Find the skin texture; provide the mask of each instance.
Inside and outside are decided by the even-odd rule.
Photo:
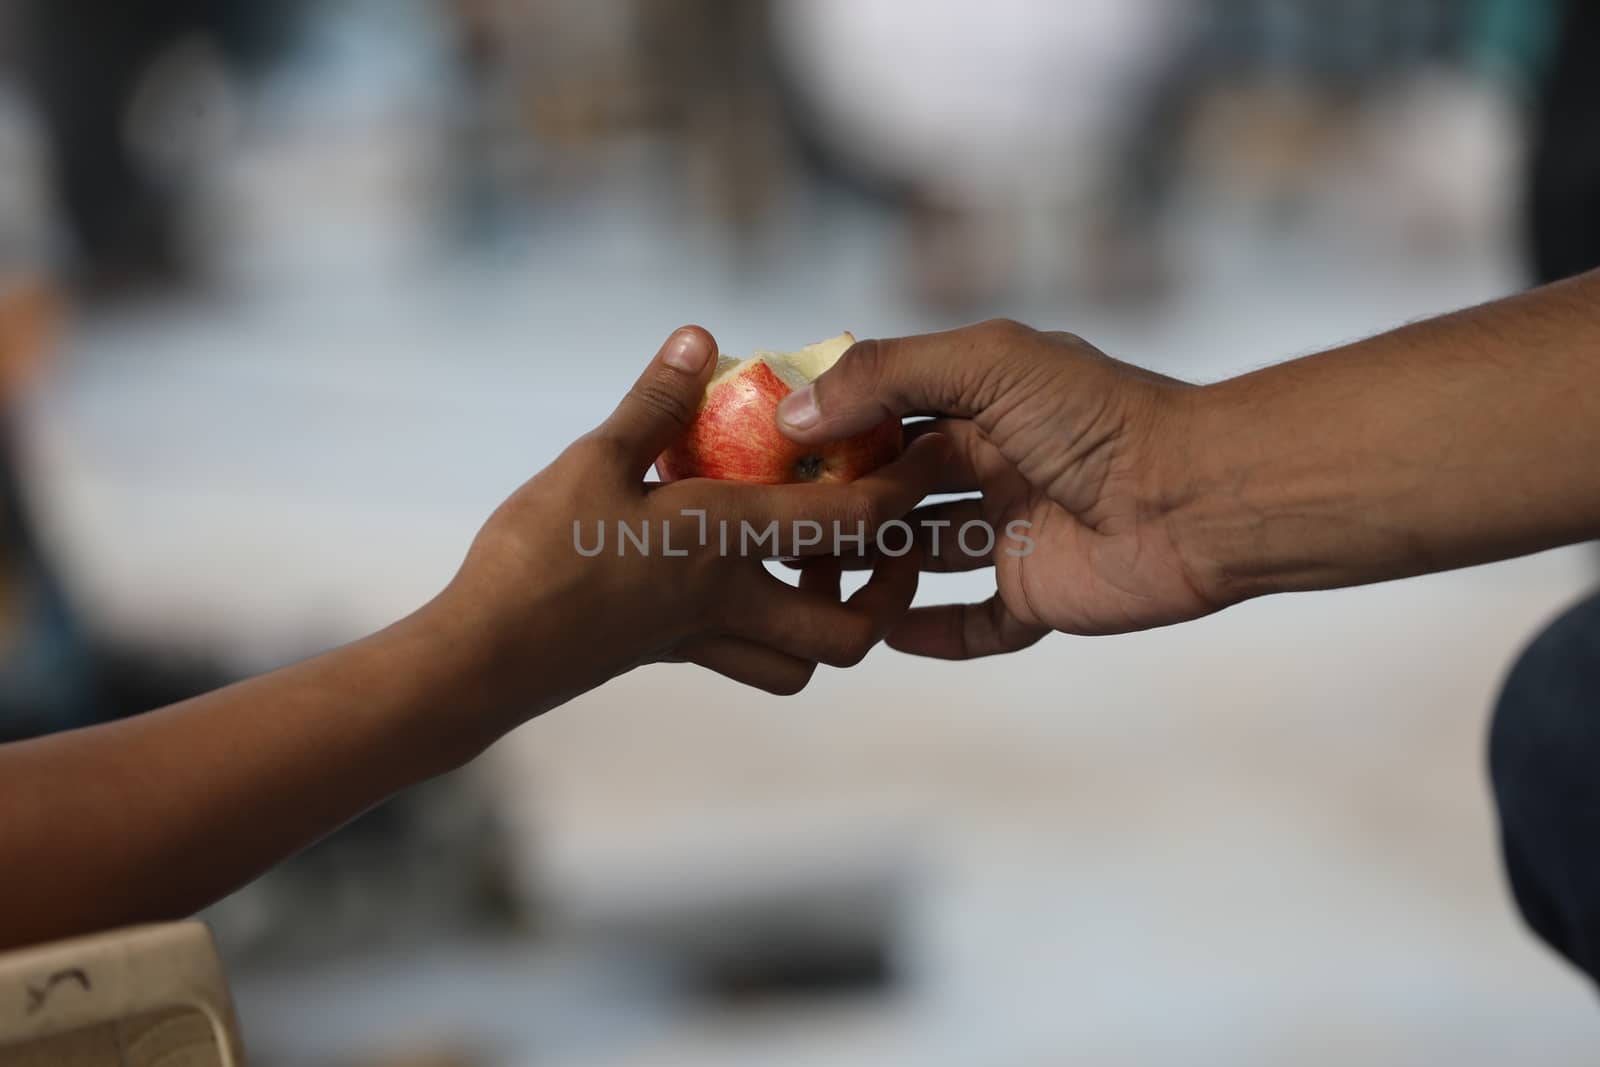
[[[849,485],[762,486],[698,478],[651,486],[641,476],[691,424],[712,371],[714,342],[697,328],[674,334],[612,416],[511,497],[484,526],[455,580],[433,601],[381,633],[294,667],[128,721],[0,748],[0,947],[190,913],[398,789],[464,763],[516,725],[641,663],[688,660],[773,693],[798,692],[817,665],[852,666],[880,639],[912,653],[958,659],[1021,649],[1051,630],[1106,634],[1178,622],[1263,594],[1358,584],[1498,559],[1600,536],[1600,273],[1590,275],[1214,385],[1194,388],[1113,360],[1077,338],[1001,321],[925,337],[862,342],[814,384],[783,401],[784,432],[806,447],[846,438],[906,414],[934,412],[899,460]],[[696,510],[731,521],[879,526],[910,511],[928,493],[977,494],[914,517],[1031,523],[1032,554],[967,556],[948,534],[898,560],[810,560],[797,590],[768,575],[760,560],[696,545]],[[573,522],[667,525],[683,556],[576,552]],[[908,609],[919,571],[995,567],[997,592],[987,603]],[[869,584],[840,604],[839,566],[874,566]],[[761,554],[797,554],[790,540]]]
[[[1600,275],[1592,274],[1220,383],[1193,387],[1114,361],[1077,337],[998,321],[941,334],[860,343],[812,386],[789,397],[779,412],[788,435],[807,444],[847,436],[890,415],[937,413],[915,433],[937,432],[953,442],[939,492],[977,494],[922,511],[921,518],[1031,522],[1032,554],[966,556],[947,534],[936,550],[925,536],[928,570],[995,569],[997,592],[984,603],[914,609],[887,639],[896,649],[942,658],[968,658],[1022,649],[1053,629],[1084,635],[1122,632],[1190,620],[1254,596],[1361,584],[1491,561],[1600,537]]]
[[[920,563],[913,557],[881,567],[865,587],[841,603],[837,563],[818,560],[793,588],[768,573],[761,560],[697,546],[695,508],[727,519],[788,525],[796,518],[875,526],[906,513],[931,489],[946,461],[946,443],[925,440],[883,470],[847,486],[753,486],[699,479],[658,486],[641,481],[652,460],[689,425],[713,369],[715,344],[703,330],[688,327],[669,340],[610,418],[509,498],[482,528],[457,576],[434,600],[382,632],[302,663],[190,701],[123,721],[0,747],[0,949],[126,924],[189,915],[401,788],[465,763],[510,729],[632,667],[659,661],[692,662],[775,694],[799,692],[820,663],[844,667],[858,663],[903,614],[915,592]],[[575,548],[574,523],[668,526],[677,556],[609,551],[587,558]]]
[[[902,451],[902,432],[899,418],[887,418],[862,433],[818,446],[796,444],[782,433],[773,418],[779,403],[793,391],[763,362],[754,359],[743,372],[708,392],[693,426],[664,452],[655,466],[663,482],[698,476],[760,484],[781,484],[797,482],[839,483],[852,481],[892,461]]]

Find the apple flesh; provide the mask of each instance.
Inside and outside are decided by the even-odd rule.
[[[791,353],[760,352],[747,360],[720,358],[716,372],[706,389],[699,412],[686,434],[657,459],[656,469],[663,482],[699,477],[765,484],[850,482],[897,458],[903,447],[901,423],[894,417],[854,437],[822,445],[799,445],[783,435],[776,421],[777,408],[786,395],[810,383],[834,365],[856,341],[847,333]]]

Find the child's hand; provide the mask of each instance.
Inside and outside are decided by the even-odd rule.
[[[611,417],[510,498],[485,525],[455,580],[427,606],[376,634],[315,658],[189,701],[110,724],[0,748],[0,870],[31,873],[6,882],[0,948],[195,912],[399,789],[459,766],[518,724],[638,664],[669,659],[692,660],[744,682],[784,694],[802,689],[818,663],[854,664],[903,616],[915,590],[919,561],[913,554],[883,565],[849,603],[839,604],[837,563],[826,559],[795,589],[766,572],[758,556],[794,550],[793,520],[867,527],[906,514],[940,478],[947,451],[938,437],[925,438],[895,465],[852,485],[762,487],[694,479],[656,487],[641,481],[652,461],[694,415],[714,361],[714,343],[702,330],[676,333]],[[741,555],[739,521],[761,530],[776,522],[785,540]],[[617,523],[648,539],[649,548],[617,547]],[[605,550],[588,554],[601,521],[608,525]],[[724,520],[736,531],[725,554],[718,531]]]
[[[767,572],[761,559],[793,552],[823,530],[825,552],[835,529],[872,538],[881,524],[904,516],[939,483],[949,453],[940,435],[924,436],[897,462],[850,485],[759,486],[698,478],[662,485],[642,481],[654,460],[692,420],[715,364],[716,344],[705,331],[691,326],[673,335],[610,418],[513,495],[485,525],[458,576],[429,610],[483,659],[472,672],[483,679],[483,701],[523,719],[640,664],[667,660],[695,662],[741,682],[783,695],[800,691],[820,663],[844,667],[857,664],[907,611],[917,586],[919,559],[915,553],[882,562],[867,585],[841,604],[838,567],[826,558],[806,566],[798,589]],[[780,540],[755,541],[775,523]]]

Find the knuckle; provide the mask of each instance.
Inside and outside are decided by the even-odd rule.
[[[1089,348],[1089,344],[1082,336],[1068,331],[1056,330],[1047,332],[1043,336],[1053,341],[1075,348]]]
[[[605,427],[600,427],[585,434],[574,442],[567,450],[565,455],[582,465],[600,467],[611,465],[628,454],[628,450],[624,443]]]
[[[976,329],[983,339],[989,343],[1003,345],[1014,344],[1025,339],[1035,337],[1037,332],[1030,327],[1016,320],[1008,318],[992,318],[979,324]]]
[[[686,427],[693,419],[696,413],[696,402],[684,396],[681,392],[656,379],[636,383],[631,392],[633,400],[636,404],[673,421]]]
[[[816,668],[814,663],[801,668],[800,667],[774,675],[761,687],[774,696],[786,697],[798,695],[810,684]]]
[[[840,651],[842,652],[829,665],[842,669],[851,669],[863,662],[871,650],[871,644],[853,644]]]
[[[1038,338],[1037,331],[1013,319],[998,318],[981,323],[974,329],[972,358],[959,362],[950,371],[956,378],[956,389],[970,400],[971,406],[977,411],[985,410],[1010,390],[1021,369],[1027,365]]]
[[[849,395],[877,395],[885,377],[887,362],[884,343],[874,338],[856,342],[840,360],[834,369],[820,379],[819,392],[831,391],[836,387],[830,379],[847,379],[837,385],[840,391]]]
[[[860,664],[868,655],[876,643],[876,635],[871,631],[870,624],[863,620],[848,627],[841,627],[834,647],[830,649],[829,665],[840,668],[851,668]]]
[[[844,503],[842,520],[847,531],[862,529],[870,532],[875,531],[883,524],[896,516],[887,514],[888,509],[880,493],[858,488],[849,495]]]
[[[875,373],[883,360],[884,344],[878,339],[858,340],[847,352],[839,364],[849,366],[858,373]]]

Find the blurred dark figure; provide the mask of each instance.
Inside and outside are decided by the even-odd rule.
[[[214,43],[228,61],[248,70],[272,53],[284,35],[291,3],[260,4],[247,0],[12,0],[6,11],[6,58],[15,65],[47,134],[56,193],[73,252],[62,273],[90,296],[181,281],[185,267],[179,230],[182,189],[142,164],[128,135],[129,110],[148,71],[177,43],[198,36]],[[33,515],[10,419],[26,382],[51,353],[54,318],[60,304],[55,283],[35,265],[0,284],[0,574],[0,742],[80,726],[178,701],[231,680],[207,664],[178,662],[162,650],[106,648],[71,605],[70,591]]]
[[[265,58],[282,35],[289,3],[260,4],[245,0],[9,0],[4,10],[4,59],[15,67],[46,132],[56,191],[72,253],[59,272],[90,296],[178,281],[185,275],[179,226],[182,189],[141,163],[128,135],[130,109],[149,70],[176,44],[199,35],[244,70]],[[40,263],[17,263],[0,282],[0,672],[0,742],[81,726],[181,700],[231,680],[221,671],[166,650],[107,647],[73,607],[70,589],[31,509],[24,470],[11,420],[26,384],[50,357],[61,300],[58,284]]]
[[[177,225],[180,191],[142,167],[127,138],[128,109],[144,77],[170,47],[197,34],[217,46],[230,62],[246,70],[270,56],[283,40],[297,0],[49,0],[19,0],[19,59],[24,80],[45,125],[53,157],[58,196],[76,250],[76,274],[91,288],[181,279],[184,265]]]
[[[1530,200],[1531,249],[1537,280],[1544,284],[1600,267],[1600,6],[1588,0],[1569,0],[1553,66],[1549,71],[1536,122]]]
[[[59,307],[52,290],[43,280],[13,275],[0,279],[0,682],[0,743],[96,721],[90,655],[52,567],[45,563],[18,469],[12,422],[15,401],[50,350]]]
[[[1555,621],[1522,653],[1500,696],[1490,740],[1490,762],[1509,882],[1522,914],[1534,931],[1569,961],[1600,983],[1600,766],[1600,597],[1591,597]],[[1591,0],[1569,0],[1536,122],[1529,203],[1530,247],[1536,277],[1542,284],[1600,267],[1600,16],[1600,7]]]
[[[13,430],[13,414],[23,392],[52,356],[61,300],[52,285],[41,277],[17,274],[0,278],[0,743],[92,724],[185,699],[234,680],[211,666],[167,650],[107,647],[74,611],[57,565],[33,515]]]

